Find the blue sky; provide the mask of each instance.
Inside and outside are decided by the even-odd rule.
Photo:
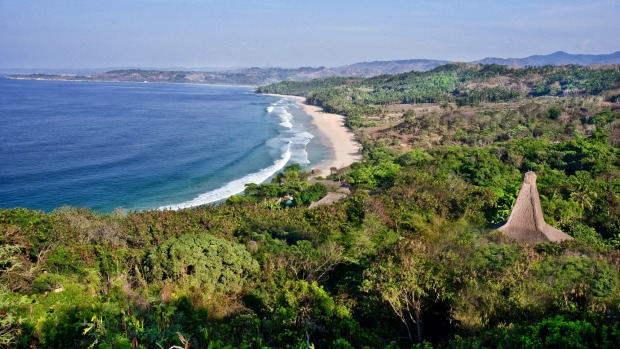
[[[262,67],[337,66],[363,61],[423,58],[469,61],[491,56],[507,58],[551,53],[560,50],[572,53],[610,53],[620,50],[620,1],[596,0],[463,0],[392,0],[376,1],[354,0],[99,0],[0,0],[0,68],[17,68],[196,67],[258,66]]]

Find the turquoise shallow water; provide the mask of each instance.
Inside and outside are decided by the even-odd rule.
[[[10,80],[0,77],[0,208],[23,207],[49,211],[65,205],[84,207],[107,212],[119,207],[131,210],[162,208],[180,208],[215,202],[242,191],[246,182],[260,183],[267,180],[288,163],[296,162],[308,167],[324,158],[328,151],[310,120],[291,100],[255,94],[248,88],[171,84],[106,83]]]

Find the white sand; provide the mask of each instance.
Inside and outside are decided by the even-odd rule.
[[[311,116],[313,122],[329,142],[332,150],[331,159],[324,160],[314,167],[315,171],[320,171],[318,174],[325,176],[330,174],[330,167],[342,168],[362,159],[360,152],[361,146],[356,140],[353,132],[345,126],[345,117],[341,115],[328,113],[323,112],[321,108],[303,103],[306,98],[294,96],[273,95],[294,99],[298,101],[303,108],[304,112]]]
[[[333,160],[324,160],[315,166],[315,170],[319,170],[321,175],[329,175],[331,167],[342,168],[348,166],[357,161],[361,161],[362,157],[360,153],[361,146],[357,141],[352,131],[345,126],[345,117],[341,115],[326,113],[319,107],[302,104],[304,111],[312,117],[314,123],[318,129],[328,140],[331,144],[333,152]]]

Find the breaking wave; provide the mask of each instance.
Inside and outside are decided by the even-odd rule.
[[[296,106],[295,101],[289,99],[283,98],[269,106],[265,110],[268,117],[271,116],[279,118],[279,124],[282,128],[277,136],[267,141],[267,146],[280,156],[272,165],[255,172],[229,182],[219,188],[199,195],[195,198],[191,200],[177,204],[164,206],[160,207],[161,210],[175,210],[198,206],[216,202],[223,200],[229,197],[243,192],[247,183],[263,183],[279,171],[283,169],[289,161],[303,166],[309,164],[308,155],[306,148],[307,145],[314,136],[306,130],[301,123],[295,123],[294,117],[288,110]]]

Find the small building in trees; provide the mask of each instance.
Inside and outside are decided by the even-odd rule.
[[[548,242],[559,242],[572,239],[572,237],[551,226],[545,222],[543,215],[536,183],[536,174],[532,171],[525,173],[523,183],[509,218],[507,222],[498,229],[511,238],[527,243]]]

